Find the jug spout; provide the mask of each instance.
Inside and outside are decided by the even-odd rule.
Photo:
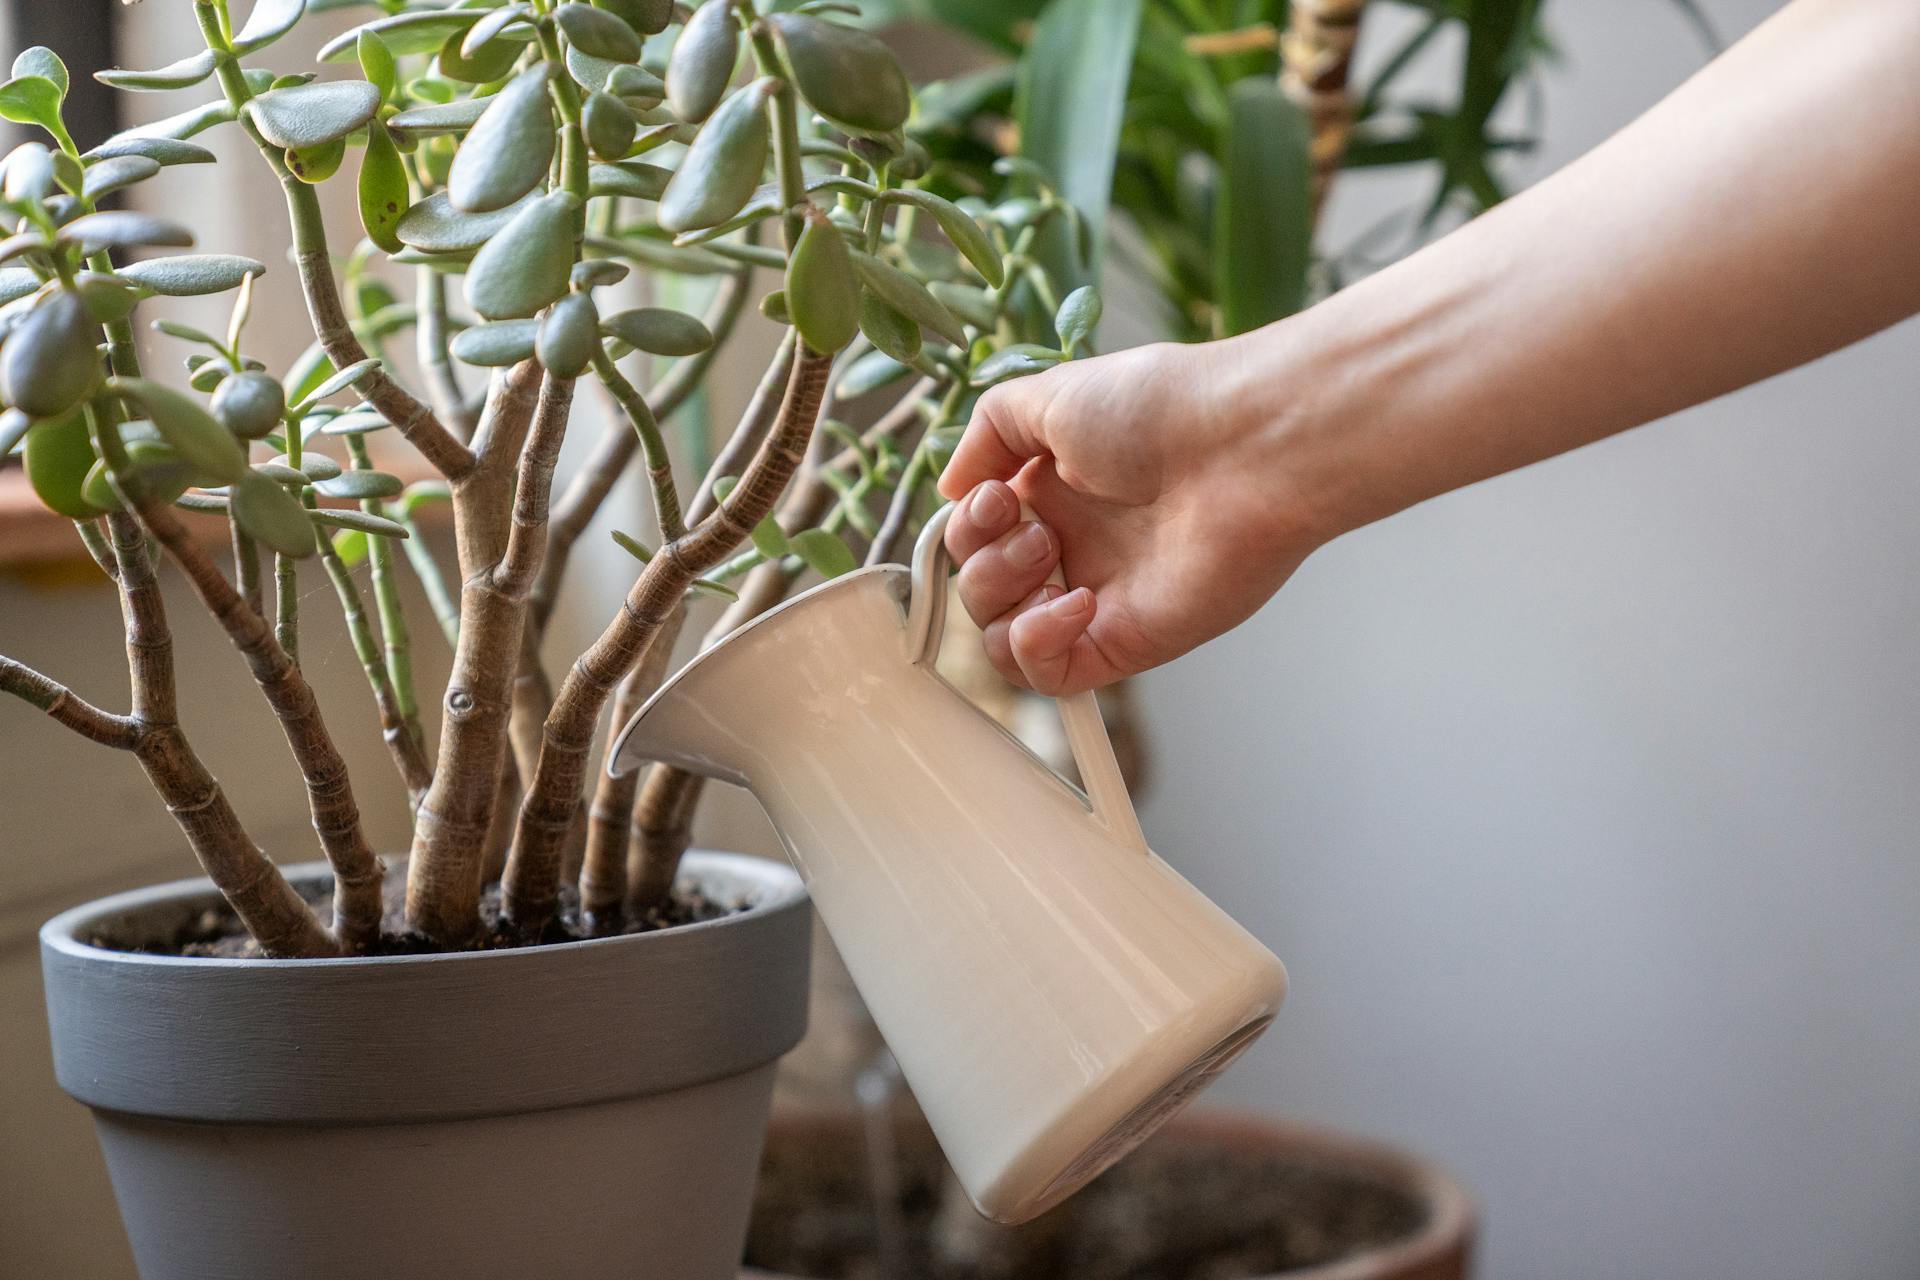
[[[756,775],[766,775],[769,752],[823,748],[822,734],[831,736],[837,697],[825,687],[803,688],[807,674],[832,680],[860,655],[898,654],[908,575],[898,566],[881,566],[852,572],[763,613],[699,655],[657,691],[617,736],[608,767],[617,777],[650,760],[751,789]]]
[[[659,691],[619,733],[610,760],[610,771],[617,777],[653,760],[708,778],[743,786],[748,784],[742,766],[730,757],[730,737],[714,721],[714,707],[704,702],[688,685],[705,682],[677,681]]]

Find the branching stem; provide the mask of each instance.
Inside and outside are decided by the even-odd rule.
[[[682,537],[666,544],[641,574],[613,621],[571,668],[546,719],[538,767],[528,786],[504,883],[505,914],[516,928],[535,936],[551,921],[558,897],[561,846],[582,794],[586,762],[599,714],[618,683],[652,643],[695,577],[712,567],[768,513],[800,465],[820,409],[833,357],[800,347],[779,418],[742,479],[710,515]]]

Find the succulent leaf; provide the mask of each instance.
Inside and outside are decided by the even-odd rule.
[[[773,88],[765,79],[738,89],[715,110],[692,142],[660,199],[657,220],[662,228],[675,233],[715,227],[737,213],[753,196],[759,185],[768,154],[768,124],[765,106]]]
[[[223,292],[236,287],[248,276],[264,274],[265,265],[257,260],[237,255],[205,254],[151,258],[117,267],[116,272],[121,278],[133,281],[151,293],[174,297],[198,296]]]
[[[714,344],[714,336],[704,323],[694,316],[673,309],[649,307],[626,311],[606,317],[599,323],[601,331],[637,350],[663,356],[689,356],[708,350]]]
[[[43,504],[58,514],[74,519],[86,519],[100,514],[101,509],[86,501],[82,495],[86,478],[96,460],[84,416],[76,412],[57,420],[38,422],[27,432],[23,463],[29,483]]]
[[[477,252],[467,271],[466,288],[468,301],[479,315],[492,320],[529,317],[566,294],[573,260],[574,217],[579,203],[569,194],[556,191],[526,206]]]
[[[382,96],[377,86],[361,79],[306,84],[271,90],[254,99],[248,108],[256,128],[269,143],[290,150],[310,150],[340,140],[369,123],[378,109]]]
[[[570,294],[552,305],[540,320],[537,331],[535,351],[541,363],[553,376],[570,379],[577,377],[586,370],[599,343],[597,311],[590,297],[583,294]]]
[[[479,367],[506,367],[534,356],[540,323],[536,319],[526,318],[485,323],[467,328],[453,338],[450,344],[452,354],[464,363]]]
[[[60,290],[41,298],[11,332],[0,350],[0,398],[39,419],[66,414],[92,391],[100,376],[99,330],[78,293]]]
[[[158,432],[195,470],[215,478],[218,483],[234,483],[247,473],[246,453],[233,434],[194,399],[165,385],[143,378],[116,377],[109,381],[109,389],[144,410]]]
[[[570,43],[588,54],[618,62],[633,63],[638,61],[642,52],[641,42],[631,26],[614,13],[574,0],[570,0],[553,10],[554,20]]]
[[[229,499],[232,516],[246,532],[277,553],[295,558],[311,555],[316,550],[315,531],[307,508],[280,483],[260,471],[248,470],[231,487]]]
[[[167,91],[190,87],[211,77],[217,66],[217,55],[211,50],[203,49],[198,53],[162,67],[149,70],[112,69],[95,72],[94,79],[111,87],[133,91]]]
[[[361,163],[357,194],[362,225],[373,242],[388,253],[395,253],[406,247],[397,233],[398,225],[408,210],[410,189],[405,164],[385,126],[377,121],[369,126],[368,145]]]
[[[846,345],[859,329],[860,289],[851,254],[841,232],[824,216],[812,211],[796,244],[787,267],[785,290],[787,307],[800,338],[816,352],[831,353]]]
[[[803,14],[777,13],[768,15],[764,22],[774,31],[799,93],[822,115],[851,132],[880,135],[892,133],[904,125],[911,109],[911,93],[905,73],[886,45],[867,32]]]
[[[678,118],[691,122],[705,121],[721,101],[732,78],[739,54],[738,28],[731,0],[705,0],[686,21],[671,53],[666,71],[666,100]]]
[[[522,72],[493,98],[455,154],[446,189],[454,207],[467,212],[487,212],[509,206],[539,185],[546,176],[553,157],[556,132],[547,92],[549,69],[544,61]]]

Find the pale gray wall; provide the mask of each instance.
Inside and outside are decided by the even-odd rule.
[[[1920,324],[1910,323],[1850,351],[1664,423],[1427,505],[1328,547],[1248,626],[1142,682],[1159,765],[1144,819],[1159,848],[1280,952],[1295,981],[1288,1008],[1215,1095],[1322,1119],[1409,1144],[1453,1166],[1482,1196],[1490,1277],[1882,1277],[1920,1275],[1920,497]],[[1623,125],[1688,74],[1699,58],[1666,0],[1549,6],[1567,60],[1549,81],[1546,173]],[[1777,7],[1763,0],[1709,0],[1705,8],[1734,36]],[[1335,215],[1350,227],[1377,217],[1378,196],[1353,191]]]

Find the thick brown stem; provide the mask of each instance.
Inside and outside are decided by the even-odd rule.
[[[539,652],[572,552],[640,448],[642,438],[632,419],[633,413],[604,381],[593,381],[607,402],[608,424],[592,455],[551,507],[545,557],[534,580],[515,687],[510,725],[513,748],[523,776],[531,776],[537,759],[541,727],[553,701],[552,683]],[[716,343],[706,351],[680,360],[637,409],[657,425],[683,405],[741,314],[749,272],[742,272],[723,280],[705,317]],[[583,814],[567,847],[567,862],[585,860],[588,825]]]
[[[64,685],[21,663],[0,654],[0,691],[20,698],[47,714],[52,720],[97,743],[123,750],[132,750],[139,741],[140,725],[132,717],[115,715],[99,708],[81,698]]]
[[[646,783],[633,802],[631,821],[633,848],[628,862],[626,903],[629,913],[642,914],[664,906],[690,839],[691,824],[705,785],[702,779],[671,766],[658,763],[648,771]],[[796,579],[778,561],[759,564],[745,579],[739,594],[708,631],[702,647],[710,647],[787,597]],[[797,486],[783,506],[782,523],[806,528],[817,522],[833,495],[824,485]]]
[[[613,621],[568,672],[544,725],[540,761],[527,789],[505,882],[505,913],[518,929],[537,934],[551,920],[558,893],[561,845],[582,793],[587,760],[599,714],[617,684],[639,659],[680,603],[692,580],[714,566],[767,515],[802,462],[819,411],[833,358],[802,346],[797,357],[779,419],[739,483],[712,513],[683,537],[665,545],[642,572]]]
[[[483,415],[472,442],[479,464],[452,486],[457,556],[462,581],[493,569],[504,555],[510,533],[510,506],[513,495],[513,465],[528,435],[539,398],[544,373],[531,359],[493,375]]]
[[[689,505],[687,518],[696,524],[713,510],[715,484],[725,476],[738,477],[770,430],[784,398],[784,391],[789,382],[794,360],[795,335],[789,331],[741,415],[734,430],[717,454]]]
[[[588,834],[579,880],[583,917],[590,928],[601,932],[615,925],[627,893],[628,839],[639,778],[638,771],[628,771],[616,777],[602,770],[589,810]],[[609,743],[664,681],[687,613],[684,604],[661,628],[643,659],[621,683],[615,697],[607,734]]]
[[[535,633],[536,624],[530,610],[528,625],[523,628],[513,692],[513,704],[510,723],[510,738],[513,757],[523,776],[529,775],[537,761],[540,739],[540,727],[552,703],[552,685],[539,651],[539,638]]]
[[[500,591],[523,599],[529,594],[545,553],[547,525],[552,480],[571,411],[574,380],[549,377],[543,382],[531,430],[518,467],[507,547],[495,576]]]
[[[632,816],[631,892],[627,909],[638,918],[666,906],[683,856],[690,844],[692,819],[705,786],[704,778],[659,764],[650,769]]]
[[[463,575],[459,637],[444,701],[443,731],[432,783],[417,812],[406,900],[409,925],[447,947],[467,944],[478,930],[482,864],[506,755],[508,723],[530,587],[543,554],[550,481],[571,406],[572,381],[541,377],[538,366],[528,361],[497,380],[475,442],[476,467],[452,485],[456,532]],[[537,402],[529,404],[537,382]]]
[[[142,526],[128,513],[114,513],[107,518],[122,609],[131,689],[132,718],[140,727],[140,737],[131,750],[181,828],[200,863],[260,947],[269,955],[297,957],[338,955],[338,943],[247,834],[216,781],[195,754],[179,724],[171,634]]]
[[[616,775],[601,770],[588,809],[588,835],[578,880],[583,924],[589,932],[598,935],[616,931],[626,895],[630,821],[642,771],[632,770]],[[647,664],[645,660],[621,682],[613,700],[610,731],[616,732],[643,703],[633,689]]]
[[[1306,113],[1310,124],[1314,211],[1318,213],[1334,176],[1344,161],[1353,126],[1354,104],[1348,87],[1351,65],[1366,0],[1294,0],[1290,10],[1287,30],[1281,42],[1282,67],[1281,84],[1288,97]]]
[[[487,834],[483,843],[480,874],[482,888],[499,880],[506,866],[521,796],[521,773],[510,755],[502,761],[502,768],[496,783]]]
[[[663,907],[690,839],[691,824],[705,785],[701,780],[669,765],[657,764],[648,772],[647,782],[634,801],[631,825],[632,850],[628,862],[626,911],[638,915]],[[787,597],[796,579],[779,561],[757,565],[742,582],[738,599],[728,606],[704,637],[703,647],[710,647]],[[778,518],[783,528],[796,530],[815,526],[827,514],[836,495],[820,477],[820,468],[810,460],[805,474],[791,486],[782,503]]]
[[[168,552],[244,659],[277,718],[306,785],[312,822],[335,877],[335,928],[348,950],[361,951],[377,940],[381,918],[382,866],[366,840],[346,763],[331,740],[315,696],[300,670],[276,640],[269,624],[232,586],[167,505],[145,499],[136,503],[140,521]]]
[[[186,836],[202,866],[263,952],[270,956],[296,958],[340,955],[340,945],[260,848],[250,839],[216,779],[207,771],[178,726],[147,726],[134,755]]]
[[[573,549],[612,492],[638,449],[638,438],[601,382],[592,382],[607,403],[607,425],[587,459],[551,507],[548,553],[533,593],[532,618],[543,631],[552,611]]]
[[[439,472],[451,480],[465,476],[475,465],[474,455],[442,424],[427,404],[419,400],[379,368],[355,383],[356,394],[379,413]],[[329,256],[323,248],[300,253],[296,260],[313,330],[336,369],[344,369],[368,358],[366,351],[353,334],[333,277]],[[290,177],[283,181],[298,182]]]

